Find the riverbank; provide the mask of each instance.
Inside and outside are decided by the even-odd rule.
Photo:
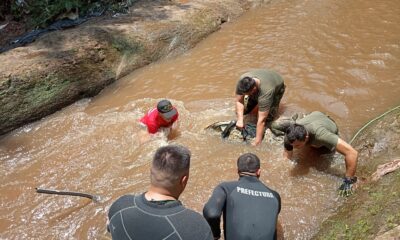
[[[231,90],[232,79],[246,67],[261,63],[277,67],[291,79],[287,102],[295,109],[317,109],[334,113],[345,136],[350,135],[358,124],[348,124],[377,114],[378,109],[388,106],[391,92],[396,92],[396,67],[399,62],[386,59],[398,59],[398,49],[393,37],[398,31],[389,24],[382,28],[370,16],[383,16],[385,11],[370,12],[377,3],[367,4],[361,9],[362,2],[323,5],[324,11],[315,8],[312,14],[304,14],[305,10],[312,9],[314,2],[296,7],[297,11],[282,11],[294,9],[292,2],[278,1],[282,4],[270,18],[250,19],[239,28],[224,34],[230,39],[247,37],[218,56],[210,55],[199,59],[203,65],[185,73],[176,68],[172,72],[155,70],[161,74],[138,74],[130,86],[122,86],[111,93],[102,95],[102,99],[114,103],[110,109],[107,104],[90,101],[83,101],[61,113],[56,117],[17,131],[2,142],[3,180],[2,192],[5,199],[2,226],[5,237],[26,236],[48,238],[102,238],[96,236],[106,235],[104,217],[108,205],[120,195],[130,192],[142,191],[147,183],[144,175],[148,170],[149,153],[156,149],[158,142],[138,149],[135,139],[137,118],[161,96],[171,96],[178,104],[184,114],[183,134],[177,140],[192,149],[195,156],[191,184],[182,201],[200,211],[213,186],[233,176],[235,166],[228,162],[249,149],[243,145],[220,144],[219,139],[210,137],[198,128],[202,125],[228,115],[231,110]],[[267,183],[281,191],[284,198],[284,226],[290,237],[308,239],[307,232],[318,227],[324,218],[319,213],[330,214],[336,203],[324,205],[336,201],[335,189],[339,179],[334,176],[325,177],[326,172],[306,166],[302,173],[292,171],[293,166],[283,161],[271,161],[272,154],[269,148],[252,149],[264,159]],[[114,80],[128,72],[126,68],[136,61],[139,55],[124,49],[124,41],[105,43],[99,40],[100,55],[98,65],[89,61],[87,69],[77,67],[91,81],[102,65],[113,64]],[[60,48],[60,54],[70,54],[76,66],[83,64],[73,56],[75,51],[92,61],[91,48],[79,48],[89,37],[83,38],[75,32],[75,36],[64,35],[51,41],[39,39],[42,43],[51,42],[53,47],[51,51],[40,44],[26,52],[27,58],[17,54],[28,48],[21,48],[16,52],[14,60],[24,59],[25,63],[11,62],[8,67],[17,69],[13,64],[29,69],[26,63],[31,58],[39,59],[33,53],[50,55]],[[83,205],[77,200],[37,196],[33,187],[49,187],[88,191],[107,197],[107,201],[101,206]],[[93,34],[100,39],[105,35],[114,40],[117,32],[144,31],[145,26],[131,25],[130,19],[99,28],[92,22],[84,23],[97,29]],[[339,225],[333,236],[356,236],[357,231],[350,230],[354,225],[373,238],[377,233],[368,226],[381,224],[365,224],[363,216],[362,221],[353,218],[344,225]],[[370,151],[377,152],[390,139],[381,137],[398,129],[388,131],[384,127],[375,140],[363,139],[363,143],[356,143],[358,150],[365,143]],[[361,156],[358,175],[367,179],[376,168],[373,155]],[[350,211],[342,215],[346,220],[358,214],[353,208],[369,197],[358,192],[343,205]],[[177,79],[166,87],[157,83],[158,76],[151,80],[151,76],[165,75],[164,79]],[[171,63],[175,66],[197,66],[199,62],[186,60]],[[162,20],[155,20],[146,24],[146,29],[154,27],[156,35]],[[186,83],[186,79],[192,80],[193,71],[210,79],[197,78],[197,83]],[[224,79],[212,70],[236,73]],[[59,64],[43,57],[44,66],[35,64],[35,70],[39,67],[47,68],[46,64]],[[176,41],[166,38],[166,46],[179,46],[179,36]],[[367,163],[373,164],[370,171],[363,175],[361,167]],[[320,21],[325,29],[305,23]],[[115,62],[111,61],[106,50],[115,52]],[[371,191],[372,196],[379,190],[392,191],[379,186]],[[393,23],[398,18],[381,18],[386,23]],[[38,89],[45,93],[54,86],[50,85]],[[359,23],[348,29],[342,27],[354,21]],[[278,17],[282,18],[271,26],[263,27]],[[377,45],[392,46],[377,52]],[[396,216],[388,217],[388,223],[395,224]],[[353,29],[363,29],[364,34],[354,34]],[[134,99],[126,92],[134,92],[138,97]],[[387,150],[390,157],[396,157],[393,150]],[[311,61],[300,62],[290,60],[299,58]],[[153,96],[152,89],[162,90]],[[215,84],[214,88],[209,91],[208,84]],[[380,208],[375,212],[372,207],[371,213],[380,214]],[[290,20],[289,28],[281,28]],[[18,78],[9,85],[18,85]],[[320,17],[338,13],[326,19]],[[374,35],[374,29],[384,29]],[[389,5],[385,5],[384,9],[394,9]],[[151,34],[145,39],[155,40]],[[150,94],[154,98],[142,100]],[[10,101],[18,101],[17,94]],[[315,202],[323,197],[323,204]],[[332,44],[338,48],[325,48]],[[33,98],[43,97],[42,92]],[[146,84],[153,87],[146,91]],[[214,48],[202,48],[207,52]],[[65,60],[54,57],[57,62]],[[382,34],[393,31],[393,35]],[[176,94],[179,86],[181,95]],[[64,66],[71,66],[67,60]],[[65,47],[71,41],[72,46]],[[354,48],[354,42],[360,44]],[[179,77],[172,77],[176,72]],[[386,192],[378,194],[386,196]]]
[[[160,59],[176,56],[193,47],[200,41],[213,32],[219,29],[223,23],[231,21],[238,17],[248,9],[269,2],[261,0],[234,0],[202,1],[198,0],[188,1],[169,1],[165,0],[153,1],[142,0],[135,3],[131,6],[127,14],[110,17],[103,17],[92,19],[75,28],[61,31],[52,32],[42,36],[33,43],[24,47],[16,48],[0,54],[0,122],[0,135],[7,133],[23,125],[39,119],[52,113],[80,99],[94,96],[100,92],[103,88],[134,70]]]
[[[324,221],[319,232],[313,239],[396,239],[400,238],[400,214],[399,210],[400,202],[400,168],[391,173],[389,171],[400,165],[400,106],[397,109],[374,122],[364,129],[355,139],[352,143],[359,152],[359,162],[357,172],[358,180],[358,187],[356,191],[339,209],[335,214]],[[384,168],[378,167],[392,162],[391,166]]]

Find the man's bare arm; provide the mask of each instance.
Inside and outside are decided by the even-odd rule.
[[[260,144],[263,138],[265,127],[265,122],[267,118],[269,111],[263,112],[259,111],[258,114],[257,126],[256,131],[256,137],[254,142],[252,144],[256,146]]]
[[[244,126],[243,117],[244,119],[244,95],[236,95],[236,109],[237,119],[236,126],[239,128],[243,128]]]
[[[357,163],[358,156],[358,152],[349,144],[340,138],[339,138],[337,143],[336,150],[343,155],[344,155],[345,159],[346,169],[346,177],[352,177],[355,175]]]

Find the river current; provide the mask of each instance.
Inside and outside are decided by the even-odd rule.
[[[106,217],[108,206],[122,194],[146,192],[149,181],[149,169],[152,155],[158,147],[167,144],[167,139],[159,133],[148,144],[140,145],[138,139],[138,119],[162,98],[169,98],[180,111],[180,133],[168,142],[186,145],[193,153],[189,184],[180,199],[186,206],[200,212],[215,186],[222,181],[237,180],[236,161],[241,153],[252,152],[258,155],[262,162],[261,180],[281,194],[282,206],[280,217],[286,239],[309,239],[318,229],[319,224],[334,212],[342,202],[336,192],[344,172],[343,158],[331,163],[311,151],[303,162],[293,163],[282,158],[282,146],[266,142],[259,147],[223,141],[216,135],[203,129],[215,121],[234,120],[234,88],[239,76],[247,70],[255,68],[269,68],[281,73],[287,86],[282,102],[281,114],[289,116],[296,112],[322,111],[333,117],[339,126],[341,138],[348,140],[365,122],[400,103],[400,5],[398,1],[293,0],[275,1],[250,11],[235,21],[224,24],[221,30],[213,34],[182,56],[154,63],[136,71],[108,87],[96,97],[82,100],[41,120],[18,129],[0,139],[0,239],[110,239],[106,231]],[[103,198],[99,203],[76,197],[36,194],[35,187],[94,193]]]

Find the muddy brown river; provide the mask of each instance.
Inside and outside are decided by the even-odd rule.
[[[110,239],[106,231],[106,215],[109,205],[122,194],[145,192],[149,182],[149,170],[152,154],[160,146],[167,144],[167,140],[162,134],[156,135],[148,144],[140,145],[138,141],[138,119],[161,98],[170,98],[180,111],[180,133],[169,142],[183,144],[192,150],[192,163],[189,183],[181,199],[186,206],[201,211],[212,190],[220,181],[237,179],[235,164],[239,155],[246,152],[256,153],[262,161],[262,181],[280,193],[282,200],[282,210],[280,216],[286,239],[309,239],[318,229],[319,224],[334,212],[342,202],[336,191],[344,170],[342,157],[332,162],[322,159],[311,151],[306,160],[295,164],[282,158],[282,146],[266,142],[259,147],[220,141],[218,136],[203,129],[215,121],[234,119],[234,88],[239,75],[252,68],[271,68],[279,72],[286,81],[287,89],[282,101],[282,115],[289,115],[295,112],[323,111],[333,117],[339,125],[342,138],[348,140],[368,120],[400,103],[400,2],[391,0],[371,1],[319,0],[281,0],[250,11],[236,21],[224,25],[220,31],[213,34],[182,56],[153,64],[136,71],[107,88],[97,97],[80,101],[42,120],[16,130],[0,139],[0,239]],[[103,198],[99,204],[77,197],[37,194],[34,187],[86,192],[99,195]]]

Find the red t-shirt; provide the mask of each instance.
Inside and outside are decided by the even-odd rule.
[[[170,122],[168,122],[161,117],[156,107],[155,109],[150,110],[147,114],[140,119],[140,123],[141,122],[147,126],[147,129],[149,133],[153,134],[157,132],[160,127],[171,127],[174,122],[178,119],[178,111],[177,114],[174,116],[173,116]]]

